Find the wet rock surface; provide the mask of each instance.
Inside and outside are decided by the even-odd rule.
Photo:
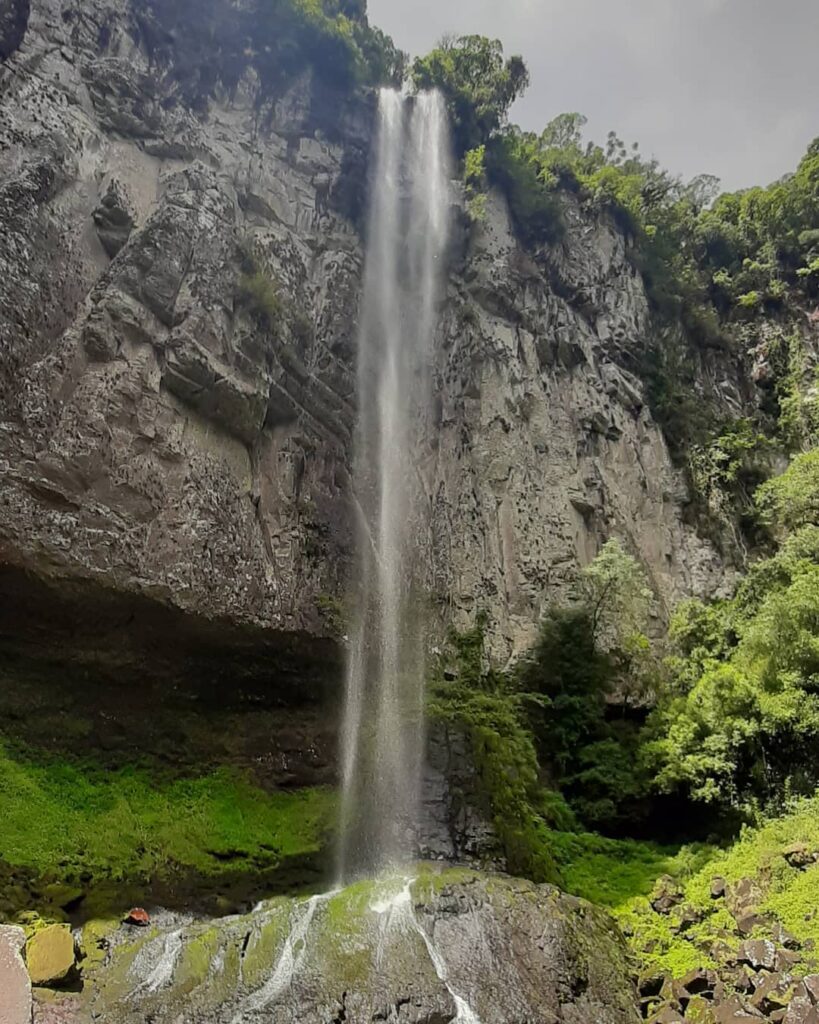
[[[135,943],[133,930],[125,943],[116,937],[109,961],[89,975],[78,1022],[97,1017],[111,1022],[166,1021],[230,1022],[239,1021],[325,1023],[329,1021],[361,1022],[390,1019],[425,1024],[474,1019],[490,1024],[559,1024],[632,1024],[639,1019],[622,940],[607,914],[556,890],[506,878],[453,870],[438,876],[422,873],[411,886],[401,879],[386,883],[363,882],[322,898],[271,901],[247,916],[210,923],[185,923],[178,919],[163,921]],[[474,1018],[458,1015],[461,1000],[471,1008]]]

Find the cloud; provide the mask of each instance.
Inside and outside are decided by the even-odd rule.
[[[819,48],[819,4],[811,0],[611,0],[458,0],[369,0],[371,21],[392,34],[397,44],[413,53],[426,53],[445,32],[478,33],[501,38],[508,53],[521,52],[530,68],[531,86],[512,113],[523,127],[537,131],[555,114],[574,109],[589,117],[588,134],[600,142],[611,128],[628,142],[639,141],[644,154],[656,156],[665,167],[688,178],[702,171],[719,175],[727,189],[766,183],[793,169],[812,138],[819,135],[819,105],[816,88],[816,53]]]

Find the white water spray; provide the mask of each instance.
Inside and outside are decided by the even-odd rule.
[[[423,748],[423,702],[424,680],[423,617],[419,602],[411,600],[420,578],[418,552],[424,550],[425,506],[416,462],[429,408],[431,346],[442,279],[448,216],[448,136],[444,103],[436,92],[406,98],[394,90],[380,91],[378,137],[371,202],[358,353],[359,411],[353,483],[360,512],[358,535],[358,614],[349,654],[342,742],[343,796],[338,872],[340,881],[410,859],[418,816]]]

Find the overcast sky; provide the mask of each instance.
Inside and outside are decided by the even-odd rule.
[[[511,114],[523,128],[537,130],[559,112],[578,111],[588,116],[588,135],[601,143],[612,128],[628,143],[639,140],[643,154],[656,156],[665,167],[688,178],[698,173],[717,174],[727,190],[768,183],[794,168],[811,139],[819,135],[819,0],[368,0],[371,21],[392,35],[397,45],[415,55],[429,50],[444,33],[478,33],[502,39],[507,54],[521,53],[530,69],[531,85]]]

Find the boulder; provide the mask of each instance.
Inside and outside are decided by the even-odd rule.
[[[651,896],[650,903],[655,912],[662,914],[667,914],[683,901],[683,892],[674,880],[669,876],[664,876],[659,879]]]
[[[97,1019],[118,1024],[177,1024],[181,1021],[215,1024],[241,1020],[270,1024],[321,1024],[342,1020],[350,1024],[397,1019],[406,1024],[429,1024],[471,1019],[457,1008],[461,1000],[483,1024],[520,1024],[521,1020],[566,1024],[638,1024],[640,1019],[623,939],[611,918],[598,908],[544,885],[455,868],[433,874],[425,872],[412,883],[401,878],[363,882],[307,900],[279,898],[260,905],[249,915],[136,932],[129,943],[116,944],[89,987],[89,1010]],[[276,980],[286,969],[287,985],[278,987]],[[680,1024],[680,1013],[663,1024]]]
[[[796,995],[789,1004],[787,1011],[783,1019],[785,1024],[819,1024],[819,1011],[816,1006],[812,1003],[809,997],[806,995]]]
[[[805,844],[800,842],[796,842],[783,849],[782,854],[789,865],[798,869],[803,869],[813,863],[819,858],[819,854],[813,851]]]
[[[28,941],[25,948],[26,963],[32,984],[42,986],[58,986],[71,979],[75,971],[75,949],[74,940],[68,925],[52,924],[34,933]]]
[[[690,971],[680,979],[680,983],[683,989],[691,996],[700,995],[707,992],[713,992],[717,982],[716,972],[700,968]]]
[[[802,982],[806,992],[811,1001],[815,1004],[819,1004],[819,974],[812,974],[805,977]]]
[[[737,956],[739,962],[748,964],[755,969],[762,969],[770,971],[774,969],[776,960],[776,946],[769,940],[747,940],[740,945]]]
[[[725,879],[720,876],[716,876],[711,880],[710,893],[712,899],[717,899],[725,897],[727,884]]]
[[[773,973],[763,978],[750,998],[750,1004],[766,1015],[778,1010],[785,1009],[791,1001],[794,994],[795,984],[791,976]]]
[[[0,926],[0,1024],[30,1024],[32,1016],[32,1002],[31,983],[21,953],[25,940],[25,934],[22,928],[14,926]]]
[[[755,1024],[764,1019],[760,1013],[749,1006],[744,1000],[737,996],[733,996],[715,1008],[715,1016],[716,1024]]]

